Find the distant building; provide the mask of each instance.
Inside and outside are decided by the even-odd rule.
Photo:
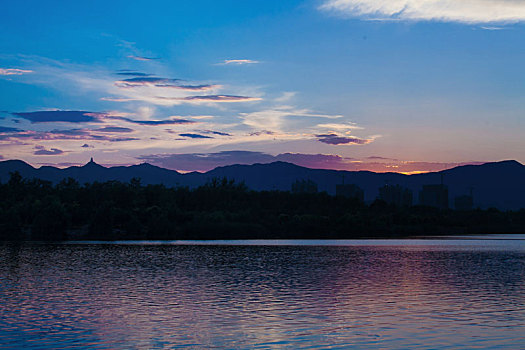
[[[434,184],[432,185],[423,185],[423,189],[419,193],[419,204],[421,205],[435,207],[442,209],[448,209],[448,187],[442,184]]]
[[[297,180],[292,184],[292,188],[291,189],[292,193],[317,193],[318,191],[318,187],[316,183],[311,180],[307,179],[309,180]]]
[[[380,199],[390,204],[393,204],[397,206],[409,207],[412,206],[413,199],[413,195],[412,191],[407,188],[403,187],[399,185],[385,185],[379,189],[379,199]]]
[[[471,195],[464,195],[460,196],[456,196],[454,202],[455,206],[455,210],[466,211],[472,210],[474,205],[473,200],[473,196]]]
[[[337,184],[336,187],[336,196],[340,196],[348,198],[355,198],[361,201],[362,202],[364,202],[364,192],[361,188],[354,184]]]

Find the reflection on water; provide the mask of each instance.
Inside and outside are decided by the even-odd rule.
[[[525,347],[525,241],[503,241],[499,240],[455,245],[453,241],[424,244],[309,246],[150,245],[146,244],[105,245],[95,244],[71,245],[0,245],[0,348],[58,348],[62,347],[129,348],[217,347],[222,348],[371,348],[502,348],[515,349]]]

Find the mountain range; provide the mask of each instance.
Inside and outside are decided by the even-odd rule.
[[[414,203],[418,204],[418,194],[423,185],[444,183],[449,189],[449,206],[453,207],[454,197],[473,193],[474,207],[487,208],[493,207],[503,210],[516,210],[525,207],[525,166],[515,160],[509,160],[478,165],[465,165],[437,172],[409,175],[394,173],[376,173],[368,171],[345,171],[307,168],[284,162],[275,162],[266,164],[234,165],[219,167],[204,173],[194,172],[183,174],[176,171],[158,167],[147,163],[129,166],[103,167],[92,160],[84,166],[74,166],[62,169],[50,166],[34,167],[20,160],[0,161],[0,182],[7,182],[11,172],[18,171],[25,179],[37,178],[55,183],[67,178],[73,178],[82,183],[101,182],[113,180],[128,182],[133,178],[140,178],[142,184],[163,184],[167,186],[187,186],[191,188],[202,185],[214,178],[226,178],[244,182],[252,190],[291,190],[291,184],[297,180],[311,180],[317,184],[319,191],[325,191],[330,194],[335,194],[336,184],[355,184],[365,191],[365,201],[372,202],[378,195],[378,189],[385,184],[394,185],[398,184],[413,191]]]

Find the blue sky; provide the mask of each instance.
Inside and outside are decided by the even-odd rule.
[[[413,172],[443,169],[457,164],[512,159],[525,163],[525,25],[525,2],[508,0],[473,0],[468,2],[428,0],[211,1],[92,1],[88,2],[38,1],[10,2],[0,14],[0,158],[23,159],[34,165],[51,164],[62,166],[85,163],[92,155],[101,164],[133,164],[145,161],[179,170],[204,170],[229,163],[285,160],[308,166],[340,169]]]

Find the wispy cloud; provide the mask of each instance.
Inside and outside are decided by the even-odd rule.
[[[188,138],[197,139],[209,139],[214,137],[199,134],[193,133],[180,133],[179,136]]]
[[[256,97],[242,96],[230,95],[204,95],[200,96],[174,97],[166,97],[158,96],[155,98],[170,101],[177,101],[197,104],[206,103],[226,103],[247,102],[258,101],[263,99]]]
[[[181,97],[177,96],[154,96],[143,94],[137,94],[137,98],[102,97],[101,100],[115,102],[125,102],[138,101],[147,102],[156,105],[172,106],[181,104],[208,105],[219,103],[234,103],[260,101],[263,98],[258,97],[231,95],[207,95],[185,96]],[[202,90],[202,86],[187,86],[185,87],[179,87],[179,90],[192,91],[197,91]],[[209,89],[206,86],[204,90]]]
[[[88,140],[110,142],[137,141],[140,138],[130,137],[120,137],[115,135],[122,133],[118,131],[105,131],[85,129],[66,129],[64,130],[38,131],[29,130],[14,132],[0,132],[0,141],[8,141],[17,142],[21,140],[34,141],[60,141],[77,140],[81,141]]]
[[[142,77],[147,77],[152,75],[147,73],[134,71],[128,70],[119,70],[116,74],[121,76],[125,76]]]
[[[249,126],[257,131],[264,130],[275,132],[281,132],[285,130],[297,132],[297,125],[290,120],[295,119],[295,120],[314,119],[338,119],[344,117],[341,115],[332,115],[312,112],[312,110],[296,108],[288,106],[280,106],[272,108],[248,113],[239,113],[244,125]]]
[[[367,160],[382,161],[398,161],[398,159],[386,157],[380,156],[370,156],[366,157]]]
[[[191,147],[231,145],[248,143],[269,142],[273,140],[302,141],[313,144],[318,140],[327,144],[363,144],[371,141],[363,135],[350,136],[350,132],[360,128],[343,115],[322,113],[291,105],[296,92],[271,92],[268,98],[260,92],[258,87],[209,84],[201,81],[190,81],[171,78],[169,73],[154,76],[139,70],[118,70],[35,59],[35,65],[29,67],[39,73],[34,75],[40,83],[65,90],[80,92],[87,98],[93,98],[124,103],[122,108],[109,103],[104,112],[76,110],[51,110],[10,113],[19,118],[22,130],[0,135],[0,139],[12,144],[20,140],[30,140],[34,142],[64,140],[64,146],[58,142],[51,145],[61,148],[78,149],[84,142],[69,142],[83,140],[101,150],[110,146],[106,142],[141,141],[122,145],[126,150],[137,152],[139,148],[172,149],[175,136],[187,140],[176,144]],[[211,107],[219,109],[221,113],[216,115],[176,116],[165,117],[158,113],[157,109],[163,113],[169,112],[168,107],[184,104],[195,105],[183,107],[198,113],[197,106],[202,106],[201,112],[208,113]],[[60,123],[76,123],[77,129],[41,131],[46,125],[58,129],[65,129],[69,125]],[[239,113],[239,107],[227,105],[243,103],[243,113]],[[46,123],[54,124],[28,126],[28,120],[31,124]],[[175,126],[168,131],[160,126]],[[5,127],[19,126],[5,122]],[[123,137],[127,133],[132,133],[132,137]],[[315,135],[330,135],[322,138]],[[165,67],[164,72],[170,71]]]
[[[361,145],[370,143],[374,140],[372,139],[364,139],[356,137],[340,136],[336,134],[323,134],[315,136],[318,137],[318,141],[327,144],[333,145],[350,144],[354,144]]]
[[[100,122],[100,118],[105,115],[101,113],[82,111],[73,111],[55,110],[53,111],[46,111],[24,112],[16,112],[12,114],[18,117],[28,120],[32,123],[62,122],[78,123],[87,122]]]
[[[115,85],[120,88],[152,87],[163,88],[167,88],[183,90],[190,91],[206,91],[220,88],[220,85],[213,84],[185,85],[179,84],[180,79],[174,79],[157,77],[145,76],[135,76],[137,77],[120,80],[115,82]]]
[[[73,129],[56,129],[46,132],[38,132],[34,135],[54,135],[59,137],[63,137],[66,139],[70,137],[76,138],[78,136],[84,137],[85,136],[90,136],[90,130],[88,129],[84,129],[77,128]],[[31,133],[31,131],[27,131],[27,133]]]
[[[219,103],[227,103],[257,101],[261,99],[257,96],[245,95],[246,87],[225,86],[218,84],[199,81],[191,81],[151,75],[147,72],[132,70],[124,70],[114,71],[101,67],[66,63],[39,57],[35,57],[27,60],[29,67],[35,71],[34,83],[62,90],[67,94],[71,91],[82,92],[87,98],[91,97],[101,101],[116,102],[129,105],[139,102],[150,105],[169,107],[184,104],[214,106],[219,109]],[[164,71],[168,71],[169,67],[162,67]],[[122,79],[115,79],[115,75]]]
[[[178,118],[172,118],[164,120],[135,120],[130,118],[118,116],[111,116],[108,118],[112,119],[116,119],[124,121],[135,124],[149,126],[167,125],[186,124],[193,124],[198,122],[194,122],[196,121],[186,119]]]
[[[455,22],[468,23],[492,23],[521,22],[525,21],[525,2],[514,0],[470,0],[466,1],[454,0],[327,0],[319,7],[324,10],[333,11],[344,16],[378,20],[390,20],[395,19],[402,20]]]
[[[182,90],[191,91],[206,91],[214,89],[218,89],[221,88],[221,85],[213,84],[203,84],[199,85],[183,85],[169,86],[169,87]]]
[[[503,27],[489,26],[481,26],[480,28],[484,30],[495,31],[504,30],[507,29]]]
[[[274,102],[281,103],[287,102],[295,97],[297,93],[292,91],[287,91],[289,92],[283,92],[282,95],[274,99]]]
[[[158,77],[142,76],[130,78],[114,82],[117,87],[124,87],[129,88],[127,87],[148,86],[156,86],[159,84],[163,84],[163,86],[176,83],[181,80],[177,79],[171,79]]]
[[[333,130],[338,130],[340,131],[358,129],[362,129],[364,128],[360,127],[354,123],[324,123],[316,125],[319,126],[317,127]]]
[[[201,96],[190,96],[181,99],[185,101],[206,102],[224,102],[228,103],[233,102],[241,102],[258,101],[262,98],[254,97],[243,96],[227,95],[205,95]]]
[[[35,146],[35,152],[32,154],[37,155],[60,155],[64,153],[65,152],[61,150],[56,148],[52,148],[49,150],[47,149],[43,146]]]
[[[109,97],[103,97],[99,99],[103,101],[118,102],[125,102],[140,101],[140,99],[136,98],[127,98]]]
[[[134,131],[134,130],[129,128],[123,127],[112,126],[108,126],[106,127],[100,128],[93,130],[97,132],[112,133],[129,133]]]
[[[225,65],[241,65],[252,64],[256,64],[260,63],[260,62],[256,60],[244,59],[227,59],[220,63],[220,64]]]
[[[137,141],[141,140],[139,138],[131,137],[119,137],[115,138],[107,138],[106,141],[111,142],[124,142],[133,141]]]
[[[209,130],[202,130],[197,132],[201,133],[214,135],[221,136],[233,136],[230,133],[217,131]]]
[[[139,61],[147,61],[158,60],[161,58],[159,57],[149,57],[134,55],[129,55],[128,58]]]
[[[270,135],[275,135],[276,133],[272,131],[266,130],[260,130],[262,131],[257,131],[249,133],[249,136],[253,136]]]
[[[31,70],[15,69],[11,68],[7,69],[3,68],[0,68],[0,75],[6,76],[13,75],[20,75],[30,73],[34,72]]]
[[[334,122],[339,119],[346,119],[341,115],[337,115],[318,113],[312,111],[308,109],[302,109],[291,106],[277,106],[270,109],[256,111],[248,113],[240,113],[240,117],[244,126],[250,127],[245,141],[282,140],[311,140],[314,138],[320,142],[331,145],[363,145],[373,142],[379,135],[364,138],[350,134],[354,130],[364,129],[352,122]]]
[[[262,100],[258,97],[245,96],[228,94],[215,94],[222,89],[222,85],[216,84],[183,84],[182,80],[169,78],[145,76],[135,77],[116,81],[114,85],[120,89],[119,94],[122,96],[108,97],[103,97],[102,100],[117,102],[121,102],[142,101],[157,105],[163,105],[168,106],[182,104],[206,104],[223,103],[246,102]],[[209,94],[202,94],[205,92]]]

